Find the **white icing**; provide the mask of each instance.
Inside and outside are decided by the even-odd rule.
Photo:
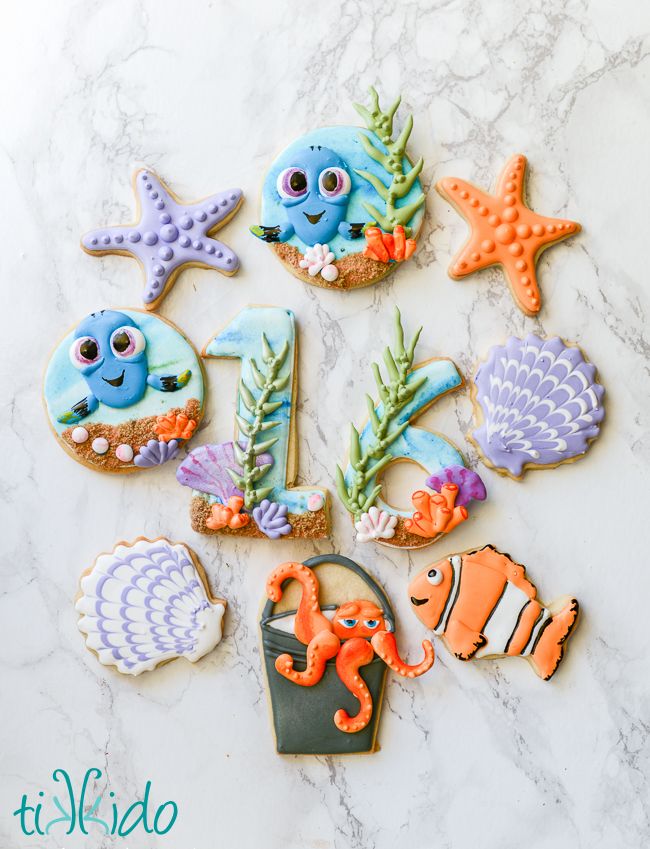
[[[505,590],[483,632],[488,642],[478,650],[475,656],[479,658],[484,656],[504,653],[506,645],[515,627],[520,612],[530,599],[528,595],[515,585],[509,582],[506,585]]]

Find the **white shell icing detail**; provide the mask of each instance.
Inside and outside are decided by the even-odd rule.
[[[72,441],[76,444],[82,444],[86,442],[89,438],[89,434],[86,428],[78,426],[73,429],[71,433],[71,437]]]
[[[91,445],[92,449],[96,454],[101,455],[106,454],[109,449],[109,444],[108,440],[103,437],[98,437],[93,440]]]
[[[363,513],[360,518],[355,524],[357,532],[356,542],[368,542],[372,540],[385,539],[390,539],[394,537],[397,523],[397,516],[392,516],[386,511],[380,511],[376,506],[372,506],[367,513]]]
[[[196,662],[220,643],[225,602],[211,602],[187,548],[181,544],[173,544],[164,539],[155,541],[139,540],[131,545],[119,544],[112,553],[99,556],[91,570],[81,579],[81,596],[75,606],[81,617],[77,626],[85,634],[87,647],[95,652],[102,664],[115,666],[119,672],[135,676],[153,669],[165,661],[180,657]]]
[[[131,462],[133,458],[134,454],[133,448],[129,445],[125,443],[119,445],[116,449],[116,455],[119,460],[126,463]]]
[[[327,282],[332,282],[338,278],[339,274],[338,269],[332,264],[335,259],[334,253],[330,251],[328,245],[316,243],[315,245],[306,249],[305,253],[299,263],[300,267],[307,270],[309,276],[314,277],[320,274]]]

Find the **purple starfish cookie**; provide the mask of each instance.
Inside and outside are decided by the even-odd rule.
[[[139,204],[139,221],[132,225],[107,227],[93,230],[82,236],[82,247],[86,252],[97,255],[112,253],[126,254],[138,259],[144,270],[146,278],[143,299],[146,307],[151,310],[167,292],[184,266],[197,265],[215,269],[227,275],[235,273],[239,266],[238,257],[225,245],[208,235],[225,224],[241,205],[242,195],[241,189],[229,189],[192,204],[182,204],[155,174],[146,168],[135,173],[134,184]]]

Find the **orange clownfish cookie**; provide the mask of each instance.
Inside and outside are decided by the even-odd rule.
[[[478,270],[501,264],[518,307],[528,315],[536,315],[541,307],[541,297],[536,278],[536,261],[542,251],[559,241],[568,238],[581,230],[580,224],[573,221],[545,217],[532,212],[524,202],[524,187],[527,159],[519,154],[511,157],[499,176],[494,195],[489,195],[466,181],[452,177],[443,178],[436,185],[437,192],[452,204],[465,219],[470,227],[468,240],[452,261],[448,273],[454,279],[461,279]]]
[[[489,545],[481,549],[451,556],[433,565],[416,577],[409,586],[409,596],[415,612],[420,620],[442,638],[450,650],[461,660],[498,656],[523,656],[530,662],[538,676],[546,680],[551,678],[563,657],[565,644],[577,621],[579,609],[578,601],[572,597],[563,597],[548,608],[538,600],[535,586],[526,578],[524,567]]]

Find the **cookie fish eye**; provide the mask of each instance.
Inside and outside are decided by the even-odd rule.
[[[301,168],[292,167],[284,170],[280,173],[277,179],[276,186],[277,190],[281,197],[288,198],[298,198],[305,194],[307,190],[307,175]]]
[[[440,584],[443,579],[443,575],[441,571],[437,569],[430,569],[427,573],[427,580],[431,585],[436,586]]]
[[[100,359],[100,349],[97,341],[94,337],[86,336],[77,339],[72,343],[69,354],[72,363],[77,369],[81,369],[96,362]]]
[[[378,627],[379,623],[379,619],[367,619],[369,620],[365,620],[364,624],[368,629],[372,630]]]
[[[319,190],[321,194],[327,197],[336,197],[345,194],[349,194],[351,187],[351,181],[347,172],[340,168],[331,168],[322,171],[319,176]]]
[[[350,629],[356,626],[358,620],[353,618],[345,618],[341,620],[341,624],[346,628],[350,628]]]
[[[110,345],[112,350],[116,357],[123,359],[133,357],[142,352],[146,346],[146,341],[141,331],[137,328],[129,326],[125,326],[117,329],[112,333],[110,340]]]

